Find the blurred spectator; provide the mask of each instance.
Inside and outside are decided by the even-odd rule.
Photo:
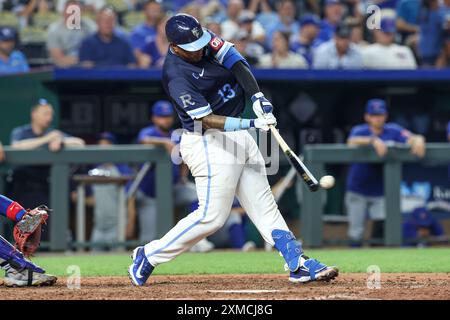
[[[65,8],[63,11],[61,19],[52,23],[48,29],[46,46],[50,56],[54,64],[59,67],[69,67],[78,64],[78,55],[83,39],[95,32],[97,27],[92,20],[82,15],[80,29],[70,29],[66,27],[66,20],[70,17],[71,13],[67,11],[67,8],[72,5],[80,6],[80,2],[77,0],[70,0],[65,3]]]
[[[0,140],[0,163],[4,161],[5,159],[5,153],[3,149],[3,146]]]
[[[420,29],[418,47],[418,51],[420,59],[420,64],[423,66],[434,66],[441,51],[443,40],[443,32],[444,18],[442,15],[442,11],[439,5],[439,0],[422,0],[419,17]]]
[[[244,8],[243,0],[229,0],[227,7],[227,19],[221,23],[221,32],[222,38],[228,41],[232,38],[234,34],[236,34],[239,29],[239,24],[238,19],[241,13]]]
[[[263,44],[265,40],[265,31],[263,27],[259,22],[255,20],[255,15],[251,11],[245,10],[241,12],[241,13],[238,19],[239,26],[239,30],[243,30],[247,32],[249,36],[249,40],[258,42]]]
[[[24,27],[28,25],[30,18],[34,12],[40,0],[2,0],[0,3],[0,11],[8,11],[15,14],[19,19],[20,27]]]
[[[119,187],[115,184],[93,184],[92,186],[94,203],[94,220],[93,229],[91,237],[91,242],[102,243],[109,243],[118,242],[118,238],[119,196]],[[133,173],[130,167],[124,164],[103,163],[96,166],[95,168],[103,176],[114,177],[127,176],[131,176]],[[116,138],[111,132],[104,132],[99,135],[98,144],[100,146],[108,146],[116,144]],[[107,245],[103,245],[98,248],[108,248]]]
[[[152,125],[142,129],[139,133],[138,138],[138,142],[142,144],[161,146],[165,148],[170,156],[176,143],[171,140],[173,131],[172,127],[174,123],[174,110],[172,104],[167,101],[157,101],[152,107]],[[157,210],[155,194],[155,172],[153,168],[145,175],[140,185],[136,197],[136,205],[140,228],[139,235],[139,239],[143,244],[153,240],[156,236],[156,228]],[[185,165],[180,165],[173,164],[174,203],[178,206],[194,206],[198,203],[195,185],[187,180],[188,171]],[[168,215],[173,213],[164,213]]]
[[[248,33],[244,30],[240,30],[234,37],[231,42],[234,43],[236,49],[242,54],[249,64],[253,66],[258,64],[260,57],[264,55],[264,48],[257,42],[250,40]]]
[[[450,33],[449,35],[445,35],[445,37],[443,47],[441,50],[441,52],[436,62],[436,67],[441,68],[445,68],[450,67]]]
[[[332,39],[335,32],[337,26],[342,22],[344,13],[344,8],[342,4],[341,0],[325,0],[324,7],[324,18],[321,23],[320,30],[318,37],[318,41],[321,43],[326,42]]]
[[[401,35],[404,42],[408,36],[413,36],[419,32],[419,15],[421,0],[398,0],[396,7],[396,12],[397,16],[396,21],[396,28]]]
[[[294,68],[303,69],[308,68],[308,64],[306,60],[300,55],[293,52],[289,50],[289,33],[282,32],[277,30],[273,35],[272,46],[272,53],[264,54],[260,59],[259,63],[259,67],[264,68]]]
[[[162,13],[162,10],[160,1],[153,0],[149,0],[145,2],[143,9],[145,16],[145,22],[135,27],[132,31],[130,37],[132,46],[134,51],[139,50],[145,46],[149,42],[154,40],[157,34],[156,25]]]
[[[266,25],[266,46],[271,48],[272,42],[272,38],[277,31],[287,33],[291,35],[293,39],[297,38],[300,26],[296,19],[296,8],[294,2],[291,0],[281,0],[276,3],[277,15],[272,19],[270,23]]]
[[[338,25],[333,39],[320,45],[316,50],[314,55],[313,66],[316,69],[355,69],[362,68],[363,62],[360,50],[355,44],[351,43],[350,36],[351,38],[352,28],[347,25]]]
[[[131,47],[129,43],[121,37],[117,35],[114,31],[116,24],[116,15],[113,9],[109,7],[105,7],[97,13],[97,33],[87,37],[82,43],[80,49],[79,58],[81,65],[85,67],[104,66],[126,66],[130,67],[135,66],[136,61]]]
[[[256,15],[256,20],[267,29],[266,26],[267,26],[275,19],[277,19],[277,13],[273,12],[271,4],[275,1],[265,0],[250,0],[248,6],[248,10],[252,12]]]
[[[385,218],[385,207],[383,185],[383,168],[382,164],[355,163],[351,165],[347,178],[347,191],[345,199],[349,221],[349,226],[348,235],[352,245],[357,246],[362,244],[366,214],[374,221],[374,229],[371,231],[377,231],[379,237],[383,234],[383,221]],[[347,142],[349,146],[372,146],[379,157],[384,157],[387,153],[389,143],[399,143],[406,144],[411,146],[411,153],[419,157],[425,156],[425,140],[423,136],[414,134],[400,126],[394,123],[386,123],[387,117],[387,109],[385,101],[380,99],[372,99],[367,102],[364,118],[366,123],[353,127],[348,138]]]
[[[320,20],[316,15],[307,14],[302,17],[300,21],[300,31],[298,37],[294,41],[291,46],[292,51],[296,52],[304,57],[310,68],[313,64],[313,50],[318,46],[316,41],[319,31],[320,24]]]
[[[444,230],[442,226],[436,218],[425,208],[421,207],[414,210],[409,217],[403,224],[403,240],[406,245],[425,246],[428,241],[432,238],[435,240],[445,240]]]
[[[221,37],[221,28],[220,24],[217,20],[207,17],[209,18],[205,18],[204,27],[211,31],[216,35]]]
[[[144,68],[162,68],[169,46],[169,43],[165,35],[165,26],[168,19],[166,16],[161,16],[158,21],[156,26],[157,28],[157,34],[153,41],[147,42],[141,50],[136,50],[139,67]]]
[[[251,40],[257,41],[263,43],[265,39],[265,31],[263,27],[259,22],[255,20],[255,15],[253,12],[246,10],[241,10],[244,8],[244,4],[242,0],[230,0],[228,4],[228,8],[227,12],[229,18],[225,21],[221,23],[221,33],[224,40],[230,41],[234,35],[241,30],[245,30],[249,35]]]
[[[368,45],[368,43],[364,38],[364,31],[365,25],[361,23],[356,23],[358,24],[352,25],[351,42],[357,45],[360,49]]]
[[[78,138],[70,136],[60,131],[51,128],[54,112],[53,107],[44,99],[40,99],[38,103],[31,108],[31,123],[16,128],[12,131],[10,144],[13,149],[36,149],[46,147],[51,151],[55,152],[60,151],[62,147],[77,146],[84,146],[84,141]],[[49,166],[22,166],[14,169],[13,176],[12,192],[15,198],[27,207],[35,207],[44,203],[48,203],[49,188],[48,184],[49,170]]]
[[[14,28],[8,27],[0,27],[0,74],[9,74],[25,72],[29,72],[29,66],[23,53],[15,49],[17,36]]]
[[[375,69],[415,69],[417,66],[412,50],[407,46],[399,45],[394,43],[396,32],[395,19],[390,17],[388,18],[382,18],[380,27],[382,28],[373,30],[375,41],[376,42],[362,49],[364,64],[364,68]]]

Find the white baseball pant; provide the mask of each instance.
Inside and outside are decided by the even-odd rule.
[[[170,261],[202,239],[213,233],[223,226],[229,216],[235,194],[247,214],[259,231],[266,242],[274,244],[271,234],[274,229],[289,231],[287,225],[279,211],[267,180],[264,159],[253,137],[246,131],[224,132],[215,131],[214,133],[208,132],[203,135],[195,133],[184,133],[180,145],[180,150],[183,160],[189,168],[195,180],[199,204],[199,208],[181,220],[164,236],[145,245],[145,253],[150,263],[154,266]]]

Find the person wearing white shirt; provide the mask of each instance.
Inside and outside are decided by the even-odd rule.
[[[365,68],[370,69],[417,69],[417,63],[411,49],[407,46],[399,45],[394,42],[396,33],[395,18],[388,17],[390,18],[383,18],[381,21],[380,29],[375,29],[374,32],[375,43],[367,46],[362,50],[364,65]]]
[[[313,65],[313,69],[359,69],[363,67],[362,55],[358,46],[351,42],[352,27],[342,24],[337,26],[335,35],[333,39],[320,45],[316,50],[314,54]]]
[[[244,8],[244,2],[241,0],[229,0],[227,7],[227,17],[229,18],[221,23],[221,37],[225,40],[229,41],[233,36],[239,30],[238,19],[240,15]]]
[[[281,68],[304,69],[308,68],[308,64],[305,58],[302,56],[289,50],[289,38],[291,34],[279,31],[277,31],[273,34],[272,43],[272,53],[265,54],[260,58],[258,66],[262,68]]]

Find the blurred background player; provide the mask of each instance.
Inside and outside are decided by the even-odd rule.
[[[419,207],[421,208],[416,208],[408,218],[403,224],[403,240],[405,245],[412,246],[417,246],[422,247],[427,246],[427,242],[432,239],[436,241],[437,240],[441,240],[445,241],[446,239],[442,225],[439,222],[425,207]]]
[[[119,214],[118,210],[119,206],[119,189],[117,184],[93,184],[92,187],[94,204],[94,225],[91,237],[91,241],[99,244],[98,249],[109,249],[108,243],[114,243],[118,241],[118,232]],[[133,175],[133,171],[127,164],[102,163],[89,172],[98,175],[110,177],[129,176]],[[98,146],[109,146],[117,143],[116,137],[111,132],[104,132],[99,135]]]
[[[138,142],[142,144],[163,146],[167,152],[171,157],[173,149],[178,141],[173,141],[172,139],[175,112],[172,105],[169,101],[161,100],[154,103],[151,110],[152,116],[151,120],[152,124],[141,130],[138,136]],[[146,243],[156,239],[156,228],[157,210],[155,194],[155,170],[151,168],[140,184],[136,197],[136,205],[140,227],[139,234],[139,242]],[[173,182],[174,202],[177,207],[184,207],[188,206],[190,210],[194,210],[198,205],[197,193],[194,184],[188,180],[188,170],[185,164],[178,165],[173,163]],[[212,250],[215,246],[206,239],[191,249],[194,251],[203,252]]]
[[[84,141],[79,138],[73,137],[51,127],[54,115],[54,110],[51,104],[45,99],[40,99],[37,104],[32,107],[30,116],[31,120],[29,124],[24,125],[14,128],[11,134],[10,144],[13,149],[25,149],[27,150],[47,147],[50,151],[55,152],[59,151],[62,147],[79,146],[84,146]],[[49,170],[49,166],[22,166],[14,168],[13,175],[12,192],[15,199],[27,207],[35,207],[43,203],[49,203],[49,183],[48,185]]]
[[[383,170],[381,164],[354,163],[350,168],[347,179],[347,191],[345,196],[345,200],[349,221],[348,235],[352,246],[359,246],[362,244],[366,218],[367,213],[374,222],[373,230],[373,235],[377,237],[382,237],[383,233],[383,224],[385,217],[385,204],[383,188]],[[389,145],[395,143],[405,144],[411,146],[411,153],[422,158],[425,154],[425,140],[423,136],[414,134],[400,126],[394,123],[386,123],[388,115],[387,108],[385,101],[380,99],[372,99],[367,102],[364,117],[366,123],[353,127],[346,143],[350,146],[372,146],[379,157],[384,157],[387,153]]]
[[[7,286],[15,286],[19,287],[28,286],[39,286],[52,285],[56,283],[57,278],[51,275],[45,274],[45,270],[44,270],[27,259],[11,244],[0,235],[0,267],[5,270],[4,284]],[[0,215],[6,216],[10,220],[16,222],[22,219],[22,217],[26,214],[26,210],[18,203],[0,194]]]

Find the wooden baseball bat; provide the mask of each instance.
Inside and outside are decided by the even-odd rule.
[[[277,129],[271,124],[269,127],[275,139],[276,139],[282,150],[291,164],[296,170],[298,174],[303,180],[308,187],[310,191],[314,192],[319,189],[319,184],[317,180],[299,158],[291,149],[287,144],[279,133]]]

